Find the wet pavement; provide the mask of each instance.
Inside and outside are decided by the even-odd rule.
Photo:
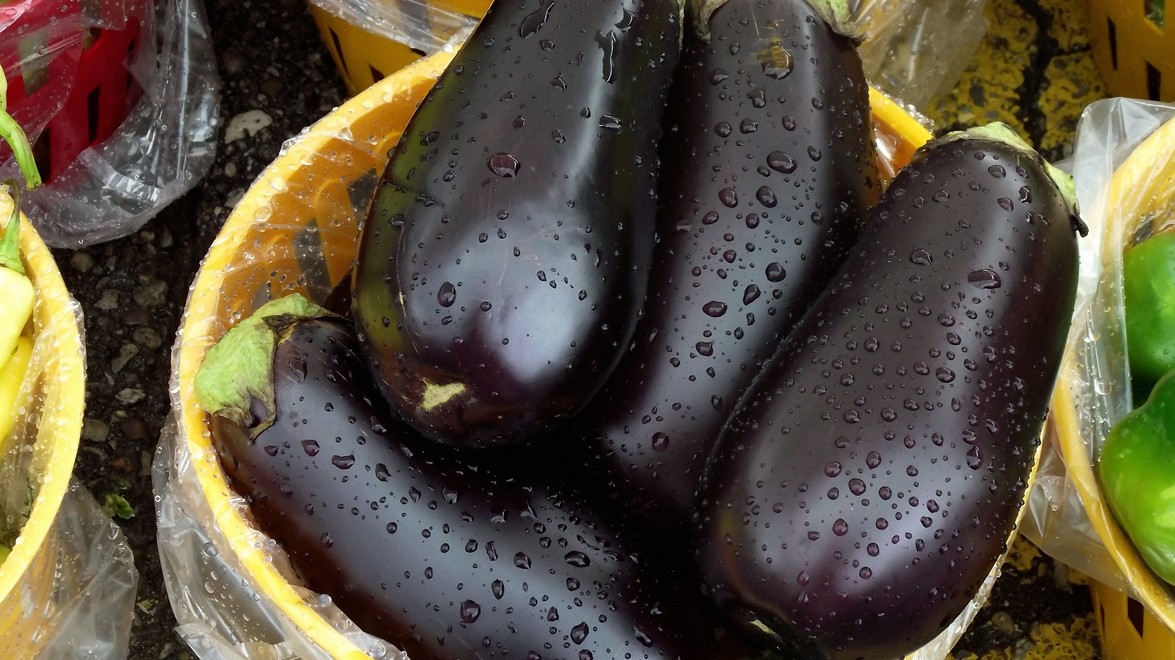
[[[150,469],[155,446],[168,413],[172,346],[190,283],[209,244],[250,183],[277,154],[283,142],[342,102],[347,95],[302,0],[205,0],[222,78],[221,139],[215,165],[201,186],[172,205],[140,231],[123,239],[79,250],[54,251],[68,286],[83,308],[88,349],[87,408],[83,439],[75,474],[99,500],[116,493],[131,504],[134,516],[118,519],[135,552],[140,581],[131,645],[132,658],[189,657],[190,653],[173,632],[175,623],[163,587],[156,544]],[[1085,2],[1077,0],[988,0],[991,29],[959,85],[926,109],[942,130],[1001,118],[1023,131],[1052,159],[1065,155],[1080,108],[1103,93],[1092,64],[1083,27]],[[1027,543],[1019,542],[989,604],[957,649],[958,657],[1007,658],[1018,657],[1097,657],[1096,637],[1087,588]],[[246,112],[256,132],[224,130]]]

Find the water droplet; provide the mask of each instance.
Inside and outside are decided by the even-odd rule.
[[[777,199],[773,191],[768,186],[761,186],[756,193],[756,198],[759,202],[759,203],[768,208],[774,208],[777,204]]]
[[[776,262],[772,262],[767,266],[765,271],[768,281],[773,282],[780,282],[785,278],[786,272],[782,265]]]
[[[871,469],[875,469],[880,465],[881,461],[881,457],[879,453],[875,451],[871,451],[867,454],[866,465]]]
[[[554,4],[553,0],[549,0],[540,4],[539,8],[524,17],[519,26],[519,36],[523,38],[529,37],[541,29],[548,19]]]
[[[714,125],[713,129],[716,135],[724,138],[728,137],[733,133],[733,129],[730,123],[725,121],[720,121]]]
[[[1003,179],[1006,175],[1006,171],[1004,167],[1000,165],[996,164],[995,165],[991,165],[988,169],[989,174],[993,177],[999,179]]]
[[[951,383],[955,378],[955,374],[951,369],[944,367],[938,367],[936,370],[936,376],[939,381],[945,383]]]
[[[840,474],[842,470],[842,465],[837,461],[831,461],[824,467],[824,473],[827,477],[834,478]]]
[[[727,305],[720,301],[711,301],[703,305],[703,312],[708,316],[715,318],[723,316],[727,310]]]
[[[500,600],[504,595],[504,584],[501,580],[495,579],[491,584],[491,589],[493,594],[496,599]]]
[[[588,635],[589,631],[589,627],[584,621],[572,627],[570,634],[571,641],[576,644],[582,644]]]
[[[514,556],[513,560],[515,567],[522,569],[529,569],[531,566],[531,560],[528,555],[522,552],[517,552]]]
[[[971,272],[968,276],[967,281],[971,284],[983,289],[995,289],[1000,287],[1002,283],[1001,279],[998,273],[991,269],[981,269]]]
[[[356,463],[354,455],[333,455],[331,461],[336,468],[343,469],[349,469]]]
[[[866,492],[866,484],[861,478],[852,478],[849,482],[849,491],[855,495],[860,496]]]
[[[753,107],[758,108],[764,108],[767,103],[766,91],[762,88],[756,88],[749,93],[748,96],[752,103]]]
[[[597,42],[603,52],[602,73],[602,77],[605,82],[610,83],[614,82],[616,76],[615,63],[616,55],[618,48],[618,39],[614,30],[609,30],[606,35],[597,35]]]
[[[605,114],[600,116],[599,121],[599,125],[602,129],[614,132],[618,132],[623,129],[622,122],[614,116]]]
[[[520,163],[518,159],[511,154],[503,152],[498,152],[490,156],[487,161],[487,166],[496,176],[509,178],[516,176],[520,169]]]
[[[785,174],[793,173],[797,168],[797,163],[794,158],[780,151],[773,151],[767,157],[767,164],[772,169]]]
[[[317,455],[320,449],[320,446],[318,442],[312,439],[306,439],[301,442],[304,451],[308,456],[313,457]]]
[[[812,161],[819,161],[822,156],[822,152],[817,148],[813,146],[809,146],[807,149],[807,152]]]
[[[838,536],[844,536],[848,531],[848,524],[844,519],[838,518],[833,524],[832,529],[834,534]]]
[[[967,453],[966,461],[969,468],[974,469],[979,469],[982,465],[983,461],[980,449],[978,446],[972,446]]]
[[[727,187],[719,191],[718,196],[721,203],[728,208],[735,208],[738,204],[737,192],[732,188]]]
[[[669,445],[669,436],[662,432],[656,432],[651,439],[651,446],[654,451],[665,451]]]
[[[909,258],[912,263],[919,265],[931,265],[933,262],[933,258],[930,252],[922,248],[916,248],[911,253]]]
[[[264,452],[269,456],[273,457],[277,456],[279,451],[279,447],[275,445],[268,445],[264,447]]]
[[[709,357],[713,355],[713,341],[701,341],[696,343],[695,348],[698,354],[704,357]]]
[[[792,72],[794,65],[794,59],[790,51],[782,47],[778,40],[773,40],[769,46],[756,52],[756,58],[759,62],[765,75],[778,80],[784,79]]]
[[[721,68],[716,68],[710,71],[709,80],[711,84],[719,84],[724,81],[729,77],[729,73]]]
[[[396,522],[393,521],[388,523],[385,528],[388,534],[393,534],[397,531],[398,527]]]
[[[759,298],[761,294],[760,288],[754,284],[749,284],[744,291],[742,301],[744,305],[749,305]]]
[[[437,301],[441,306],[446,308],[450,307],[455,303],[456,295],[456,288],[451,282],[447,282],[442,283],[437,294]]]
[[[472,600],[464,600],[460,606],[460,617],[462,622],[466,624],[472,624],[479,618],[481,611],[480,605],[476,602]]]
[[[1012,200],[1006,197],[1001,197],[997,199],[998,205],[1004,210],[1010,212],[1014,209],[1014,204]]]
[[[564,143],[567,140],[565,134],[558,130],[553,130],[551,134],[552,139],[557,143],[560,144]]]
[[[321,543],[324,547],[329,548],[333,546],[333,538],[327,533],[323,533],[320,538]]]
[[[571,566],[581,568],[590,565],[590,559],[588,555],[580,551],[570,551],[564,556],[565,563]]]

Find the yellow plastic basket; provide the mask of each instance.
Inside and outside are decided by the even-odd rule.
[[[1108,660],[1130,660],[1148,658],[1175,658],[1175,591],[1150,571],[1109,510],[1083,442],[1067,387],[1060,387],[1053,401],[1050,423],[1054,425],[1067,473],[1098,536],[1102,540],[1114,562],[1133,590],[1135,596],[1129,597],[1108,586],[1092,581],[1092,590],[1104,657]],[[1137,147],[1115,172],[1111,180],[1104,205],[1107,212],[1143,217],[1175,210],[1175,119],[1163,125]],[[1108,216],[1106,225],[1134,226],[1129,218]]]
[[[418,47],[378,34],[367,27],[355,24],[311,2],[310,10],[323,42],[330,53],[350,94],[354,95],[390,74],[425,56],[426,52]],[[406,20],[414,21],[440,42],[447,41],[461,22],[454,16],[468,16],[470,25],[484,15],[492,0],[390,0],[400,9]]]
[[[21,216],[20,246],[27,273],[34,284],[37,299],[33,314],[34,352],[29,368],[35,394],[13,432],[18,442],[5,451],[3,475],[14,469],[27,469],[28,488],[34,495],[26,520],[8,558],[0,566],[0,645],[6,658],[36,658],[47,641],[29,633],[40,628],[38,622],[49,620],[58,612],[54,573],[58,568],[57,540],[54,523],[70,484],[81,433],[85,391],[85,368],[83,344],[74,302],[68,292],[53,257],[32,226]],[[6,195],[0,195],[0,217],[9,217],[14,201]],[[13,453],[26,454],[14,460]],[[16,477],[23,483],[25,475]]]
[[[247,511],[231,490],[210,441],[207,419],[194,394],[194,377],[210,347],[236,322],[267,301],[297,291],[321,302],[347,273],[355,258],[360,220],[375,180],[386,164],[386,158],[418,104],[452,56],[445,51],[420,60],[378,82],[322,119],[265,170],[232,212],[194,280],[181,328],[174,381],[178,398],[179,443],[189,452],[202,495],[230,547],[217,550],[235,556],[260,598],[275,605],[306,638],[335,658],[366,657],[353,641],[328,622],[307,600],[305,589],[288,581],[264,537],[250,523]],[[908,161],[915,150],[931,137],[929,132],[900,107],[875,90],[871,92],[871,105],[883,152],[898,166]]]
[[[1154,14],[1154,9],[1165,6],[1175,14],[1175,0],[1089,0],[1090,38],[1093,57],[1110,95],[1162,101],[1175,101],[1175,17],[1165,21]]]

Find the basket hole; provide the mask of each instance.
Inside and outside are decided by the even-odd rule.
[[[1139,638],[1143,637],[1144,630],[1143,626],[1144,620],[1144,609],[1142,604],[1135,598],[1127,597],[1127,615],[1128,619],[1138,634]]]
[[[1165,0],[1144,0],[1145,4],[1144,9],[1146,17],[1160,29],[1164,27],[1165,19]]]
[[[46,126],[33,144],[32,147],[36,167],[44,181],[50,171],[50,134],[52,130],[50,126]]]
[[[348,67],[346,60],[343,56],[343,52],[340,38],[333,28],[328,28],[335,53],[337,58],[341,65],[345,75],[349,75]]]
[[[91,144],[95,143],[98,136],[99,124],[100,103],[101,87],[96,87],[87,94],[87,109],[88,137],[87,144]]]
[[[374,66],[369,65],[370,72],[373,80],[377,82],[382,80],[386,75]]]
[[[1149,99],[1158,102],[1161,84],[1161,72],[1149,62],[1146,62],[1146,75],[1147,91]]]
[[[1112,19],[1107,18],[1107,23],[1109,47],[1111,59],[1112,67],[1115,71],[1118,69],[1118,50],[1117,43],[1116,26]]]

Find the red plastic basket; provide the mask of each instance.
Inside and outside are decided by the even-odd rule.
[[[34,139],[34,151],[42,178],[49,184],[87,148],[103,141],[116,131],[142,91],[125,65],[136,51],[143,29],[142,21],[129,10],[121,29],[104,29],[86,26],[77,0],[26,0],[14,20],[0,31],[0,60],[8,76],[8,110]],[[64,21],[71,29],[53,29]],[[140,15],[151,16],[149,9]]]

